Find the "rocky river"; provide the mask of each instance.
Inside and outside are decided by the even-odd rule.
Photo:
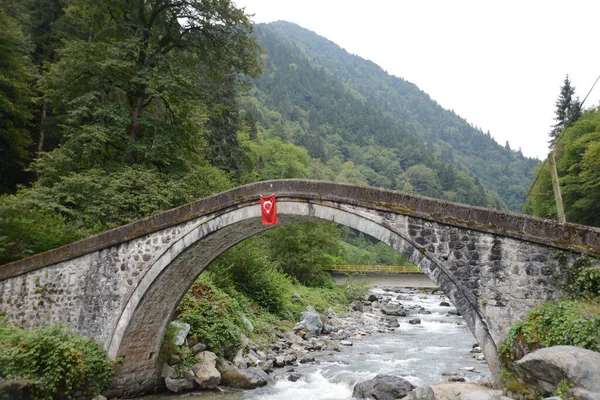
[[[281,348],[280,358],[292,356],[296,359],[290,362],[289,357],[281,368],[273,368],[270,375],[273,380],[269,385],[253,390],[241,391],[218,387],[216,391],[205,390],[181,394],[167,394],[143,398],[155,400],[172,400],[183,396],[187,398],[233,400],[351,399],[354,384],[384,374],[402,377],[415,386],[422,386],[447,381],[477,381],[489,375],[488,367],[464,321],[444,295],[437,291],[424,292],[419,290],[402,288],[374,288],[370,296],[370,301],[354,304],[354,311],[343,315],[330,315],[330,323],[333,329],[326,339],[290,334],[280,340],[281,346],[275,345],[275,349]],[[320,343],[327,343],[322,348]]]

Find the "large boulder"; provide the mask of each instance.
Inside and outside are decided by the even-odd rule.
[[[537,350],[525,356],[515,363],[515,370],[521,379],[539,388],[543,393],[553,393],[562,380],[567,380],[576,386],[592,392],[600,393],[600,353],[585,349],[572,346],[555,346]]]
[[[388,303],[384,304],[381,304],[380,307],[381,311],[386,315],[397,316],[406,316],[407,314],[403,306],[402,306],[398,304],[393,304]]]
[[[165,377],[165,384],[168,390],[172,392],[177,393],[191,390],[195,388],[195,383],[190,381],[184,378],[179,379],[177,378]]]
[[[226,359],[219,359],[216,365],[216,367],[221,376],[221,384],[244,389],[253,389],[265,385],[272,380],[262,369],[253,367],[245,369],[239,369]]]
[[[411,383],[400,377],[380,374],[371,379],[358,383],[354,386],[353,397],[358,398],[385,400],[393,400],[405,397],[409,393],[415,388]]]
[[[323,323],[320,316],[318,312],[311,308],[309,310],[300,314],[300,321],[297,326],[303,327],[310,333],[315,336],[320,334],[323,327]]]
[[[217,356],[213,353],[208,351],[207,351],[196,354],[200,361],[191,367],[194,374],[196,383],[202,388],[215,389],[220,382],[221,376],[216,367]]]

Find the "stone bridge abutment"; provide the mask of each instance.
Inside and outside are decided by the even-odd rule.
[[[326,182],[299,180],[280,180],[255,183],[237,188],[55,250],[0,267],[0,311],[6,314],[7,321],[23,327],[34,327],[60,322],[100,342],[112,358],[125,357],[113,383],[119,392],[132,394],[153,391],[159,374],[158,353],[165,330],[181,298],[200,273],[217,257],[229,248],[249,237],[270,228],[261,224],[259,195],[275,193],[278,199],[278,210],[281,225],[307,221],[331,221],[371,235],[405,255],[445,292],[460,312],[484,350],[492,370],[496,369],[496,348],[512,324],[535,304],[560,297],[561,291],[555,280],[556,271],[567,268],[585,254],[597,265],[600,252],[600,230],[592,228],[490,210],[378,189]]]

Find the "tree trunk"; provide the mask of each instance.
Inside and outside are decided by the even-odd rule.
[[[40,125],[39,136],[37,152],[38,152],[38,157],[43,150],[45,135],[45,130],[44,126],[47,110],[46,102],[44,100],[40,121]]]
[[[133,102],[132,100],[131,118],[131,122],[128,129],[128,137],[133,141],[137,140],[139,128],[139,123],[146,98],[145,87],[144,85],[138,85],[136,92],[136,96]]]

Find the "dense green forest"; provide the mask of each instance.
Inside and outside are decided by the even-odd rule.
[[[118,0],[100,3],[89,0],[28,0],[17,4],[4,0],[0,4],[2,60],[0,150],[0,263],[8,262],[142,218],[228,188],[258,180],[299,177],[340,181],[388,188],[489,207],[519,210],[531,181],[536,161],[501,145],[457,115],[442,108],[412,83],[389,75],[373,63],[351,55],[333,43],[292,23],[280,22],[254,26],[244,13],[227,0],[191,1],[192,14],[179,3],[167,0],[137,8],[146,2]],[[390,258],[354,232],[337,235],[345,243],[347,262]]]

